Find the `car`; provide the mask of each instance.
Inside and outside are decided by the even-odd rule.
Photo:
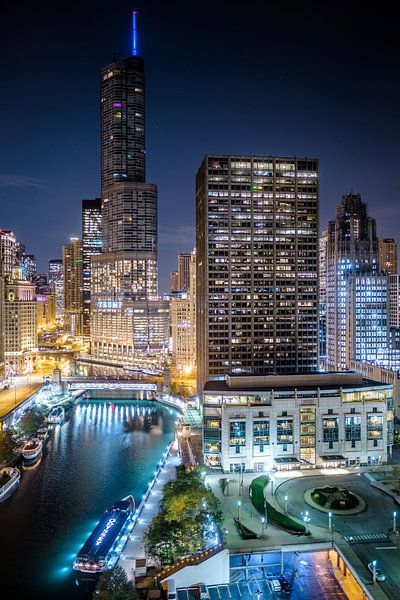
[[[375,576],[377,581],[384,581],[386,578],[383,572],[379,568],[375,566]],[[371,571],[372,575],[374,571],[374,566],[372,562],[371,561],[368,565],[368,569]]]
[[[268,580],[268,582],[269,586],[272,593],[276,592],[277,593],[281,592],[281,585],[278,578],[272,578]]]

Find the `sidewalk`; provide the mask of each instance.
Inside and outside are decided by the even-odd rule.
[[[138,514],[137,519],[119,561],[120,565],[125,569],[128,579],[133,580],[137,574],[138,560],[140,565],[144,565],[145,572],[146,554],[142,539],[144,534],[152,518],[158,513],[164,485],[173,478],[175,480],[176,468],[181,462],[180,457],[172,449],[165,461],[164,466],[160,469],[159,474],[155,479],[155,483],[146,491],[140,504],[137,508]]]

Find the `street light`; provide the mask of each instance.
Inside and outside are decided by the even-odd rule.
[[[284,498],[285,506],[285,513],[287,516],[288,508],[288,497],[286,494]]]
[[[328,515],[329,524],[328,526],[330,531],[332,528],[332,512],[329,512]]]
[[[237,504],[238,510],[238,520],[240,520],[240,513],[241,501],[239,500]]]
[[[263,517],[261,518],[262,526],[262,537],[264,536],[265,520],[265,518]]]
[[[229,480],[230,482],[229,477],[226,481],[226,494],[228,497],[229,493]]]
[[[373,582],[375,585],[376,581],[376,566],[377,562],[375,559],[373,562],[372,560],[373,570]]]
[[[397,526],[396,521],[397,514],[395,510],[393,513],[393,530],[396,535],[397,530]]]

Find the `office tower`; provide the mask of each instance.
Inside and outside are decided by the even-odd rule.
[[[62,259],[49,259],[49,272],[48,276],[49,284],[51,288],[54,295],[55,301],[55,316],[57,320],[63,318],[64,312],[64,297],[63,274],[63,266]]]
[[[390,318],[389,323],[391,328],[400,328],[400,275],[395,274],[393,275],[389,275],[389,282],[388,286],[389,294],[389,312]]]
[[[189,256],[189,265],[188,284],[187,291],[182,293],[176,297],[171,299],[171,325],[172,347],[172,360],[178,376],[190,376],[194,375],[196,362],[196,251],[194,250]]]
[[[23,279],[29,281],[33,281],[33,280],[37,273],[37,263],[36,259],[34,255],[24,253],[19,260],[19,264],[21,268],[22,276]]]
[[[82,273],[83,277],[83,334],[86,338],[90,336],[90,297],[91,275],[91,256],[101,253],[102,243],[102,229],[101,198],[87,199],[82,200],[82,251],[83,269]]]
[[[378,239],[378,262],[380,271],[388,275],[397,275],[397,244],[395,240],[388,238]]]
[[[5,279],[0,275],[0,332],[4,332],[4,287]],[[4,336],[3,333],[0,337],[0,388],[4,381],[5,375],[5,371],[4,348]]]
[[[327,230],[324,230],[319,240],[319,357],[321,370],[325,368],[326,354],[326,297],[327,275],[327,247],[328,235]]]
[[[348,368],[348,358],[346,348],[349,323],[348,324],[347,305],[348,281],[350,274],[376,274],[378,269],[378,245],[375,219],[368,216],[366,203],[362,202],[360,194],[351,193],[343,196],[341,202],[337,208],[335,220],[330,221],[328,225],[327,266],[326,321],[327,340],[326,345],[326,360],[327,370],[335,371]]]
[[[82,242],[77,238],[70,238],[70,244],[62,246],[63,275],[64,291],[64,323],[65,331],[73,336],[82,336],[83,332],[83,311],[82,266]]]
[[[190,268],[191,253],[180,253],[178,256],[178,287],[179,291],[187,291],[189,286]]]
[[[54,324],[56,316],[55,313],[55,297],[53,292],[49,290],[36,295],[37,309],[37,328],[40,329]]]
[[[387,354],[389,347],[388,290],[387,275],[353,273],[349,275],[345,288],[346,304],[347,311],[346,320],[348,328],[348,333],[346,337],[346,352],[345,363],[349,368],[351,359],[362,361],[377,361],[379,357]]]
[[[0,228],[0,276],[11,276],[13,268],[17,265],[17,258],[18,246],[15,235],[12,231],[8,230],[4,230]]]
[[[229,373],[290,373],[312,371],[318,369],[318,209],[318,159],[259,156],[232,156],[208,155],[204,159],[196,178],[197,324],[197,370],[199,391],[207,379]]]
[[[145,87],[143,59],[137,53],[135,15],[134,23],[132,55],[124,60],[115,62],[103,69],[101,76],[101,181],[103,242],[102,254],[91,257],[91,353],[97,358],[116,364],[133,361],[136,354],[152,354],[163,334],[169,314],[169,303],[158,299],[157,234],[157,185],[145,182]]]
[[[35,297],[35,287],[31,282],[21,279],[20,269],[15,269],[6,281],[4,287],[3,319],[4,335],[4,353],[6,373],[11,376],[31,372],[33,367],[33,359],[37,349],[37,305]]]
[[[176,271],[172,271],[174,272],[170,272],[170,291],[173,293],[175,293],[179,291],[178,276],[178,272]]]

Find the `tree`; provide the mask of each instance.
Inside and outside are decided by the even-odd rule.
[[[0,430],[0,464],[10,462],[15,456],[14,451],[17,447],[18,443],[15,438],[15,429],[9,428],[5,430]]]
[[[26,435],[31,436],[35,435],[37,431],[45,425],[48,409],[44,408],[35,407],[30,409],[18,422],[17,426],[19,435]]]
[[[138,600],[138,595],[132,584],[128,579],[125,571],[121,566],[116,566],[113,570],[104,572],[100,577],[96,586],[96,589],[93,595],[93,600]]]

